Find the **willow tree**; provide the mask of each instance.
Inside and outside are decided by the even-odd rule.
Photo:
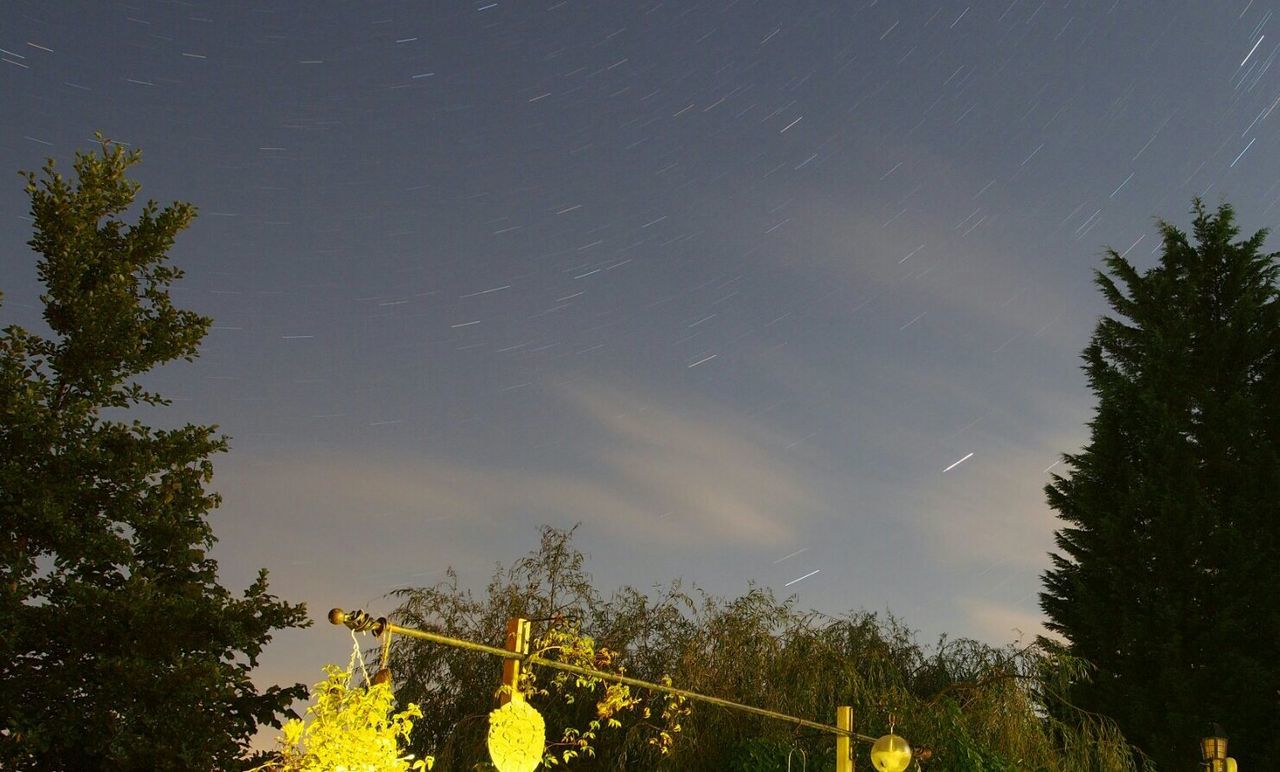
[[[169,404],[135,379],[167,361],[193,358],[211,320],[171,304],[169,286],[183,275],[165,255],[195,215],[190,204],[144,204],[131,225],[121,219],[140,188],[125,173],[141,156],[103,140],[100,152],[76,154],[74,181],[59,176],[50,160],[41,176],[26,174],[39,276],[47,335],[10,325],[0,332],[0,687],[0,767],[7,769],[234,769],[260,723],[275,724],[293,699],[306,694],[302,685],[257,689],[249,675],[273,630],[306,624],[305,608],[280,601],[269,593],[265,571],[238,596],[218,583],[216,562],[207,555],[215,540],[207,516],[220,499],[206,488],[212,476],[211,456],[228,447],[214,427],[190,425],[160,431],[128,418],[130,408]]]
[[[1264,768],[1280,757],[1280,602],[1280,330],[1280,293],[1276,255],[1262,252],[1265,230],[1240,241],[1230,205],[1211,212],[1195,201],[1192,239],[1171,224],[1160,222],[1164,249],[1157,265],[1143,272],[1112,250],[1096,280],[1114,315],[1102,318],[1084,354],[1084,368],[1098,403],[1084,450],[1064,457],[1068,471],[1046,487],[1050,505],[1064,522],[1041,599],[1052,628],[1067,638],[1070,652],[1093,663],[1097,671],[1074,689],[1077,705],[1114,717],[1126,735],[1165,768],[1184,768],[1198,759],[1196,742],[1214,721],[1224,726],[1243,768]]]
[[[679,687],[830,725],[839,705],[853,706],[857,732],[877,736],[891,729],[933,752],[924,769],[940,772],[1135,770],[1129,746],[1108,719],[1075,711],[1062,691],[1081,670],[1074,658],[1040,645],[993,647],[969,640],[945,640],[924,646],[899,621],[859,611],[832,617],[796,608],[795,598],[781,599],[759,586],[734,599],[684,591],[677,581],[648,593],[625,587],[606,596],[594,587],[582,553],[572,545],[572,533],[544,527],[539,548],[507,568],[499,568],[483,595],[467,591],[453,574],[441,585],[399,591],[400,605],[390,614],[395,623],[501,646],[508,616],[532,619],[535,640],[555,639],[557,628],[590,638],[598,664],[653,683],[667,677]],[[565,765],[570,770],[678,770],[682,772],[767,772],[800,767],[802,751],[810,769],[834,769],[833,737],[778,721],[695,702],[679,705],[678,732],[668,722],[673,706],[637,687],[628,695],[643,702],[615,714],[617,725],[594,732],[589,744],[594,754],[579,753]],[[390,664],[400,704],[418,703],[425,714],[414,725],[409,748],[418,755],[435,754],[441,769],[470,769],[485,762],[486,715],[494,706],[502,665],[489,655],[398,637],[390,649]],[[567,688],[534,692],[528,700],[545,716],[550,754],[555,754],[566,731],[586,727],[599,716],[603,685],[568,680]],[[539,672],[537,685],[554,685],[554,670]],[[861,745],[859,768],[867,766],[867,748]],[[550,647],[543,656],[561,656]]]

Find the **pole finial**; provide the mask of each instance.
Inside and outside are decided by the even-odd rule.
[[[387,621],[385,617],[374,618],[364,611],[358,609],[351,612],[345,612],[339,608],[330,609],[328,616],[330,623],[337,625],[343,625],[355,632],[371,632],[374,636],[379,636],[387,626]]]

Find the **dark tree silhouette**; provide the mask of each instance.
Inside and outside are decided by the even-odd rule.
[[[1070,652],[1094,664],[1096,672],[1073,689],[1078,705],[1114,717],[1127,737],[1167,769],[1187,768],[1198,759],[1196,742],[1214,720],[1226,729],[1242,768],[1265,768],[1280,758],[1280,571],[1280,296],[1276,255],[1261,253],[1266,231],[1240,242],[1230,205],[1209,213],[1198,199],[1194,205],[1193,243],[1176,227],[1162,221],[1163,252],[1158,265],[1142,273],[1112,250],[1096,280],[1114,314],[1101,319],[1083,356],[1089,383],[1098,401],[1089,442],[1081,452],[1063,457],[1069,470],[1046,487],[1049,503],[1063,521],[1041,599],[1052,629],[1067,637]]]

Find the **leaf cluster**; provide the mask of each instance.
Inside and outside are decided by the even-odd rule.
[[[593,758],[596,754],[595,742],[600,731],[623,730],[625,719],[633,727],[647,727],[653,730],[647,742],[665,756],[670,753],[675,737],[682,729],[680,722],[691,711],[684,697],[659,692],[652,694],[635,694],[630,686],[599,677],[583,675],[553,669],[548,688],[539,688],[536,670],[527,667],[522,673],[521,692],[551,704],[572,705],[582,699],[594,699],[595,714],[584,727],[565,726],[559,740],[548,743],[543,762],[549,767],[569,763],[582,754]],[[534,642],[533,653],[540,657],[599,672],[625,676],[628,672],[615,652],[606,647],[597,649],[593,638],[580,632],[577,622],[558,616],[551,620],[543,634]],[[671,677],[663,675],[662,683],[671,686]],[[652,720],[655,710],[660,716],[656,723]]]
[[[420,708],[410,702],[397,712],[391,685],[388,681],[372,682],[366,677],[363,683],[353,685],[357,662],[362,673],[364,668],[357,648],[346,668],[331,664],[324,667],[326,679],[314,686],[315,703],[307,708],[306,719],[292,719],[285,723],[278,738],[279,750],[274,759],[250,772],[326,772],[343,769],[367,772],[407,772],[432,769],[435,760],[429,756],[415,760],[414,755],[402,753],[401,746],[412,730],[414,720],[423,716]]]

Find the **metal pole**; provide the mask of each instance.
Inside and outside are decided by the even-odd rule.
[[[873,744],[877,738],[852,732],[852,710],[849,708],[850,722],[848,727],[834,726],[661,684],[542,658],[534,654],[526,654],[421,630],[401,627],[390,622],[384,617],[376,619],[359,610],[348,613],[336,608],[329,611],[328,620],[335,625],[344,625],[357,632],[369,632],[379,636],[383,631],[498,657],[508,660],[519,660],[522,664],[543,666],[590,677],[680,696],[688,699],[754,714],[835,735],[839,738],[850,739]]]
[[[836,739],[836,772],[854,772],[854,763],[852,743],[849,736],[853,736],[852,729],[852,706],[839,706],[836,712],[836,727],[849,733],[848,735],[838,735]]]

